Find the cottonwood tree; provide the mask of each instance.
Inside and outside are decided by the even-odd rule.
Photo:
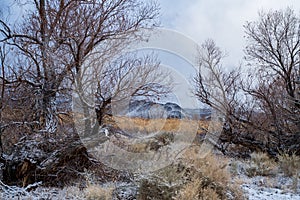
[[[262,12],[259,14],[260,18],[257,22],[248,22],[245,26],[248,44],[245,50],[246,56],[247,59],[253,61],[253,66],[254,63],[262,76],[271,80],[281,79],[287,94],[296,109],[300,107],[299,103],[296,99],[296,81],[299,76],[300,53],[300,21],[299,17],[295,15],[292,9],[288,8],[289,9],[278,11],[271,11],[267,13]]]
[[[141,30],[145,29],[152,29],[157,25],[158,7],[156,3],[151,2],[147,3],[134,0],[92,0],[88,1],[80,0],[34,0],[24,2],[28,3],[28,10],[22,18],[12,25],[4,17],[0,19],[0,43],[9,49],[7,56],[8,60],[1,75],[1,82],[5,84],[5,96],[10,102],[14,102],[8,88],[14,88],[13,93],[17,99],[27,100],[22,105],[31,115],[23,120],[22,127],[27,121],[39,124],[14,147],[13,153],[5,152],[12,160],[4,160],[5,182],[10,184],[23,182],[23,187],[31,181],[40,180],[57,184],[68,179],[59,177],[73,177],[75,171],[81,172],[91,164],[86,149],[75,136],[68,137],[75,132],[71,127],[70,129],[57,126],[57,104],[61,103],[60,99],[66,99],[71,92],[71,86],[84,71],[84,64],[97,47],[98,54],[104,62],[100,65],[107,65],[112,57],[121,53],[124,47],[147,38],[147,35]],[[118,79],[128,79],[135,76],[128,76],[122,72],[126,67],[109,65],[113,68],[107,67],[105,71],[100,71],[99,78],[108,76],[99,82],[113,78],[114,73],[118,75]],[[60,133],[49,136],[48,133]],[[103,89],[103,95],[107,92]],[[49,174],[57,176],[50,177]]]
[[[207,54],[200,54],[200,66],[205,66],[209,71],[208,75],[213,78],[204,78],[201,72],[194,80],[196,84],[196,95],[203,102],[224,113],[226,117],[224,131],[220,138],[221,141],[244,146],[251,150],[258,150],[265,151],[274,156],[281,150],[287,150],[299,153],[299,102],[297,78],[299,77],[300,57],[300,23],[299,19],[290,8],[283,11],[271,11],[267,13],[261,12],[258,21],[246,23],[245,27],[248,45],[245,50],[247,61],[250,68],[249,72],[243,74],[239,68],[231,72],[227,72],[221,68],[221,52],[212,42],[204,43],[201,50]],[[216,84],[219,92],[215,94],[210,91]]]
[[[259,111],[255,97],[246,94],[243,89],[242,72],[241,68],[234,69],[231,71],[226,71],[222,66],[222,59],[224,55],[218,46],[211,40],[206,40],[201,46],[199,52],[199,69],[198,74],[194,77],[195,89],[195,96],[202,102],[211,107],[212,111],[219,113],[219,117],[224,119],[220,121],[212,121],[212,125],[208,130],[204,142],[211,143],[218,148],[224,153],[228,153],[240,156],[247,156],[248,150],[252,151],[257,150],[268,150],[263,138],[257,136],[258,131],[262,132],[268,130],[260,123],[263,119],[263,117],[256,114],[256,111]],[[244,147],[236,153],[230,150],[231,147],[236,147],[240,146]],[[217,129],[214,127],[221,126]]]
[[[132,0],[93,0],[89,1],[77,0],[33,0],[28,8],[30,8],[26,15],[16,24],[10,27],[9,23],[1,19],[0,24],[1,42],[10,46],[10,57],[15,58],[13,70],[15,74],[14,79],[5,81],[8,83],[22,82],[31,85],[35,96],[35,120],[40,122],[40,129],[49,132],[55,132],[57,126],[56,113],[56,99],[57,93],[63,88],[63,82],[67,80],[74,81],[72,74],[78,74],[86,57],[91,53],[95,46],[101,47],[102,54],[107,56],[112,53],[116,54],[119,51],[130,42],[141,40],[146,37],[140,30],[143,28],[153,28],[157,22],[158,8],[156,4],[152,2],[148,3]]]
[[[259,12],[259,20],[254,22],[248,22],[245,27],[248,45],[245,50],[246,57],[250,63],[252,72],[250,76],[257,77],[255,84],[249,84],[244,88],[247,93],[254,97],[255,100],[264,114],[266,119],[263,126],[267,129],[263,134],[270,134],[275,140],[279,148],[287,148],[284,146],[290,146],[299,139],[300,126],[299,125],[300,120],[299,116],[300,108],[299,98],[298,94],[299,86],[297,82],[300,72],[300,17],[295,15],[293,9],[287,8],[286,10],[272,11],[266,13],[264,12]]]

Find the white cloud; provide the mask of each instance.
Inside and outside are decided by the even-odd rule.
[[[243,25],[244,25],[246,21],[252,21],[258,18],[258,10],[283,9],[287,7],[292,7],[296,13],[300,12],[300,0],[253,0],[249,1],[243,0],[209,0],[211,1],[203,0],[179,0],[175,1],[169,0],[161,0],[162,14],[162,22],[164,26],[175,29],[192,38],[199,43],[202,43],[205,39],[210,38],[214,39],[219,46],[229,54],[225,61],[225,65],[237,65],[242,60],[243,52],[243,47],[245,46]]]

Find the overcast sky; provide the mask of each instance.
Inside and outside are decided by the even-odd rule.
[[[238,65],[243,56],[243,48],[245,45],[243,24],[244,25],[246,21],[252,21],[257,19],[259,10],[263,10],[267,11],[271,9],[283,9],[290,7],[294,9],[296,14],[300,13],[300,0],[175,0],[158,0],[162,8],[161,13],[162,19],[161,17],[162,26],[176,30],[195,40],[197,43],[201,44],[205,39],[210,38],[214,39],[221,48],[229,54],[224,61],[226,65]]]
[[[164,27],[176,30],[198,42],[200,45],[205,39],[210,38],[215,40],[218,46],[229,54],[224,61],[227,66],[237,65],[241,61],[243,54],[243,48],[245,45],[243,24],[244,25],[246,21],[252,21],[258,18],[258,10],[283,9],[289,6],[294,9],[298,15],[300,12],[300,0],[157,0],[161,7],[161,25]],[[5,12],[9,7],[9,5],[15,4],[16,0],[0,0],[0,4],[1,10]],[[14,12],[10,8],[12,17],[17,18],[21,16],[23,12]],[[26,10],[25,5],[21,9]]]

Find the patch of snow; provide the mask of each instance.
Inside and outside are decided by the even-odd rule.
[[[242,182],[241,188],[244,192],[246,198],[250,200],[300,200],[300,184],[298,184],[297,192],[290,189],[293,183],[293,178],[284,176],[283,172],[268,176],[257,176],[251,177],[247,176],[246,170],[250,165],[248,160],[231,159],[230,164],[229,164],[231,168],[231,173],[235,174],[232,181],[234,182],[238,180]]]
[[[254,184],[244,184],[241,186],[249,200],[277,200],[275,199],[284,200],[300,200],[300,194],[295,194],[290,192],[286,192],[283,190],[274,188],[270,188],[258,186]]]

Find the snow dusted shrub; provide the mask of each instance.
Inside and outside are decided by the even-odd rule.
[[[183,199],[197,199],[199,196],[199,189],[201,186],[201,182],[198,178],[197,180],[195,180],[187,184],[180,190],[179,194],[176,199],[178,200]]]
[[[154,172],[144,175],[136,181],[139,183],[138,192],[138,199],[146,200],[147,199],[173,199],[177,192],[184,183],[185,181],[185,169],[181,168],[180,164],[173,164],[171,165]]]
[[[186,151],[184,162],[186,167],[188,168],[196,170],[190,174],[190,181],[181,188],[176,197],[177,200],[186,199],[191,199],[195,200],[200,199],[229,199],[228,194],[235,199],[243,199],[243,195],[240,189],[235,185],[231,183],[231,176],[227,167],[228,163],[227,158],[219,157],[211,153],[202,158],[199,157],[199,153],[196,148],[192,148]]]
[[[256,176],[267,176],[276,174],[276,164],[274,160],[269,157],[266,153],[260,152],[253,152],[251,155],[250,165],[246,170],[247,175],[251,177]]]
[[[106,188],[102,187],[99,185],[89,185],[85,190],[86,199],[89,200],[110,200],[112,199],[112,195],[114,188]]]
[[[285,175],[286,176],[290,177],[299,175],[300,170],[300,157],[295,154],[296,153],[289,154],[286,152],[281,152],[278,157],[279,165],[280,169]]]
[[[278,157],[279,167],[282,172],[283,172],[285,176],[293,178],[292,179],[292,183],[291,188],[296,192],[297,192],[299,183],[300,173],[300,157],[298,156],[294,153],[290,154],[286,152],[280,152],[279,156]]]

